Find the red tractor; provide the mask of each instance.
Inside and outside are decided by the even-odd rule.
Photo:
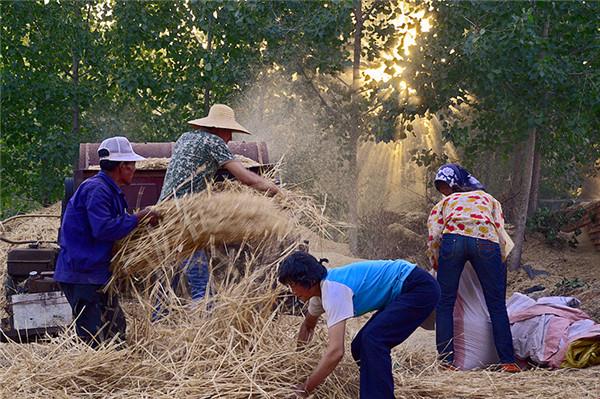
[[[7,255],[7,275],[3,290],[8,304],[6,310],[9,316],[1,320],[0,340],[28,341],[34,338],[58,332],[72,321],[71,310],[57,283],[52,278],[58,251],[57,241],[42,242],[36,241],[14,241],[0,236],[3,241],[22,246],[12,248]],[[131,210],[156,204],[160,195],[167,166],[175,143],[167,143],[132,143],[135,152],[147,158],[161,159],[165,161],[154,167],[138,168],[132,184],[123,188],[126,198]],[[100,143],[82,143],[80,147],[77,166],[72,176],[65,179],[65,193],[62,202],[62,212],[77,188],[84,180],[99,172],[99,161],[97,151]],[[269,161],[266,142],[230,142],[228,145],[233,154],[249,161],[246,167],[262,175],[273,168]],[[220,170],[216,179],[230,178],[225,170]]]

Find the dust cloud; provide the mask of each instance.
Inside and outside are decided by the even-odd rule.
[[[285,165],[284,176],[289,184],[299,185],[310,193],[345,206],[354,186],[346,174],[347,166],[341,154],[343,149],[338,138],[345,133],[337,131],[323,121],[323,109],[318,99],[306,100],[306,96],[296,94],[299,84],[286,79],[276,73],[265,76],[233,104],[239,120],[253,132],[252,136],[236,135],[235,140],[265,141],[268,145],[271,162],[283,157]],[[442,128],[436,116],[418,119],[414,124],[414,133],[404,139],[387,142],[377,142],[373,139],[364,141],[359,145],[357,157],[359,167],[358,188],[360,213],[366,215],[375,211],[374,206],[392,212],[405,212],[429,206],[428,198],[431,194],[431,184],[425,168],[417,166],[411,159],[413,149],[431,149],[439,154],[446,152],[452,160],[458,158],[456,151],[451,145],[443,143],[441,132]]]

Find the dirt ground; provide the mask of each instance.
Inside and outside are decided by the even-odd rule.
[[[548,246],[541,237],[534,235],[528,235],[522,260],[522,264],[531,266],[534,270],[548,273],[530,278],[524,269],[514,272],[509,272],[508,279],[508,296],[515,292],[526,293],[528,288],[536,287],[541,290],[527,294],[535,298],[555,295],[564,296],[575,296],[582,302],[581,308],[595,320],[600,322],[600,252],[595,250],[585,235],[579,237],[580,245],[576,248],[565,247],[559,249]]]
[[[435,332],[419,328],[406,342],[394,349],[392,358],[398,397],[415,398],[510,398],[514,397],[539,398],[600,398],[600,369],[596,367],[580,370],[533,370],[517,375],[504,375],[487,371],[478,371],[451,373],[438,371],[436,364]],[[529,278],[525,270],[509,273],[508,297],[514,292],[522,292],[534,286],[544,287],[539,291],[533,292],[530,296],[561,295],[574,295],[582,301],[582,308],[596,320],[600,322],[600,254],[584,242],[579,249],[564,248],[557,249],[547,246],[539,236],[528,236],[522,261],[537,271],[550,273]],[[58,224],[57,220],[22,220],[11,222],[2,233],[13,239],[55,239]],[[310,251],[317,257],[329,259],[329,266],[337,267],[359,260],[351,255],[348,245],[320,238],[314,234],[306,232],[304,237],[310,241]],[[348,340],[352,338],[369,316],[364,316],[348,322]],[[7,252],[10,246],[0,241],[0,278],[5,274]],[[58,204],[40,211],[40,213],[58,214],[60,209]],[[350,360],[346,360],[345,369],[350,368],[354,377],[359,372]],[[286,327],[287,334],[292,334],[297,328],[298,319]],[[0,368],[0,374],[9,373],[16,367]],[[345,382],[355,388],[357,380],[353,377]],[[12,347],[0,343],[0,348],[9,353]],[[175,380],[174,387],[186,386],[187,382],[179,384]],[[0,295],[0,303],[4,308],[4,295]],[[410,259],[414,254],[407,253],[405,258]],[[320,336],[326,333],[321,327]],[[346,373],[339,378],[349,378]],[[352,388],[354,393],[351,397],[358,393]]]

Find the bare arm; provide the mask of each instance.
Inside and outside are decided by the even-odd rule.
[[[304,385],[305,392],[310,393],[316,389],[331,373],[337,366],[344,356],[344,342],[346,321],[344,320],[329,328],[328,333],[328,346],[319,363]]]
[[[265,192],[270,195],[274,195],[280,193],[279,188],[272,182],[246,169],[239,160],[233,160],[226,163],[223,167],[227,170],[238,180],[245,185],[249,186],[259,191]]]
[[[297,346],[299,349],[306,345],[311,340],[314,333],[315,328],[319,318],[319,316],[315,316],[309,313],[307,314],[302,324],[301,324],[297,339]]]

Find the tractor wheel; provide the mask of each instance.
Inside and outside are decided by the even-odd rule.
[[[63,198],[61,202],[61,219],[62,221],[62,216],[64,213],[67,205],[70,199],[73,195],[75,190],[74,189],[74,178],[70,177],[68,177],[64,179],[64,194]]]

